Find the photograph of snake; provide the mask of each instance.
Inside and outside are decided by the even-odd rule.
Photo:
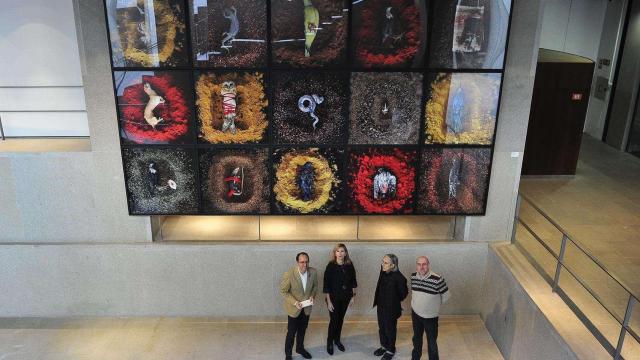
[[[273,186],[273,199],[272,214],[319,214],[336,213],[342,211],[342,172],[344,160],[344,150],[325,148],[279,148],[274,151],[272,156],[274,173]]]
[[[335,67],[343,65],[346,61],[346,48],[348,28],[348,0],[271,0],[271,53],[274,66],[295,67]]]
[[[269,154],[268,149],[228,148],[221,149],[201,149],[199,157],[202,211],[208,214],[268,214],[270,207],[269,198],[270,194],[268,162]]]
[[[420,125],[422,93],[422,74],[417,73],[383,72],[353,72],[351,77],[350,126],[349,144],[417,144]]]
[[[259,72],[201,72],[196,75],[196,103],[199,127],[199,140],[208,143],[259,143],[265,140],[268,123],[267,116],[267,109],[268,101],[265,91],[264,74]]]
[[[267,2],[252,0],[190,0],[191,40],[192,44],[194,65],[198,67],[233,68],[260,68],[266,66],[267,58]]]
[[[415,165],[417,158],[417,151],[413,149],[388,147],[390,148],[378,148],[350,149],[347,181],[347,198],[348,210],[354,214],[408,214],[413,213],[415,181]]]
[[[272,74],[273,104],[273,135],[275,144],[339,144],[346,142],[346,131],[348,111],[348,72],[326,72],[276,71]]]
[[[130,214],[137,215],[172,214],[194,214],[198,213],[196,178],[196,167],[194,163],[194,151],[178,148],[170,149],[148,148],[123,148],[122,153],[124,166],[126,187],[129,195],[128,199]]]
[[[493,140],[499,97],[501,78],[501,74],[497,73],[433,73],[427,75],[427,95],[425,107],[425,144],[463,144],[490,145]]]
[[[415,68],[422,67],[427,43],[427,10],[426,1],[418,0],[354,0],[352,7],[353,15],[351,31],[352,37],[353,65],[360,68]]]
[[[487,189],[489,182],[489,166],[491,159],[491,148],[466,148],[462,149],[448,148],[422,149],[421,160],[421,167],[422,171],[419,175],[419,185],[417,209],[418,213],[435,214],[452,214],[481,215],[485,213]]]
[[[502,69],[503,66],[511,5],[511,0],[438,0],[433,3],[433,22],[430,47],[430,67],[435,68],[460,69]]]
[[[184,71],[114,71],[114,77],[120,126],[120,134],[124,143],[133,144],[182,144],[195,142],[193,138],[194,127],[193,110],[193,91],[190,72]]]
[[[106,0],[107,19],[111,44],[113,67],[172,67],[188,65],[184,0],[158,0],[154,1],[136,0],[123,1],[119,0]]]

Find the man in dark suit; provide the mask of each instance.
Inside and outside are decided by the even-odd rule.
[[[374,351],[374,356],[382,356],[382,360],[390,360],[395,356],[396,348],[397,322],[402,313],[401,302],[408,296],[407,280],[399,270],[398,257],[393,254],[386,254],[382,260],[381,270],[377,284],[373,306],[377,308],[377,314],[381,347]]]
[[[284,273],[280,285],[280,291],[284,299],[284,309],[288,316],[288,322],[286,339],[285,344],[285,360],[291,360],[294,338],[296,343],[296,352],[301,355],[306,359],[312,359],[311,355],[304,347],[304,339],[306,330],[311,312],[313,301],[316,295],[318,286],[316,269],[309,267],[309,256],[306,252],[301,252],[296,255],[297,266],[292,267]],[[311,305],[305,306],[304,300],[310,300]]]

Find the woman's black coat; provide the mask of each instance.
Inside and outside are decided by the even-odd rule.
[[[400,317],[402,312],[401,303],[407,296],[408,294],[407,280],[400,271],[394,271],[387,273],[381,271],[378,279],[373,306],[374,307],[378,306],[378,313],[390,318],[396,319]]]

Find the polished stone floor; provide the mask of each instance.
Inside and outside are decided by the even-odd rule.
[[[22,359],[65,360],[164,360],[200,359],[213,360],[258,360],[283,359],[283,344],[286,331],[286,322],[219,322],[204,318],[103,318],[81,319],[52,319],[30,318],[10,319],[0,319],[0,360]],[[439,345],[441,359],[472,360],[503,359],[479,316],[444,316],[440,320]],[[314,320],[312,316],[305,343],[314,359],[375,359],[372,353],[377,346],[377,324],[372,321],[347,321],[343,333],[343,342],[348,349],[344,354],[337,350],[333,357],[325,352],[327,321]],[[400,320],[396,359],[409,359],[411,350],[411,321]],[[297,354],[293,359],[303,359]]]
[[[572,177],[524,177],[519,190],[571,236],[578,245],[568,242],[565,254],[565,266],[569,271],[562,268],[559,285],[615,347],[620,331],[619,323],[624,317],[630,292],[640,297],[640,203],[640,159],[609,147],[605,144],[585,135],[582,145],[576,176]],[[526,201],[521,203],[521,217],[556,255],[560,255],[561,234]],[[518,244],[536,261],[548,280],[553,279],[556,269],[556,259],[526,231],[520,224],[517,229]],[[640,335],[640,306],[636,305],[630,322],[633,330]],[[600,263],[600,267],[578,248],[583,248]],[[640,345],[631,340],[629,344],[640,354]],[[584,287],[585,284],[597,297],[591,296]],[[576,276],[584,283],[579,283]]]

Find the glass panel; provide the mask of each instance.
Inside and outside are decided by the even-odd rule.
[[[640,343],[636,340],[627,332],[625,339],[622,350],[622,357],[627,360],[636,360],[640,359]]]
[[[598,296],[607,308],[615,314],[620,321],[623,320],[626,309],[628,298],[628,292],[623,288],[604,271],[599,267],[569,240],[566,247],[564,264],[570,269]]]
[[[563,269],[559,282],[559,288],[567,294],[567,295],[594,325],[598,329],[615,349],[620,332],[621,324],[593,297],[589,293],[569,272]]]
[[[360,216],[358,236],[359,240],[449,240],[453,238],[453,217],[433,216]]]
[[[254,241],[259,240],[259,216],[166,216],[162,222],[162,240],[167,241]]]
[[[523,199],[520,204],[520,209],[519,216],[522,222],[524,223],[553,250],[555,255],[558,256],[560,252],[562,233],[537,211],[530,203]]]
[[[521,246],[525,254],[529,259],[535,265],[543,270],[543,275],[546,275],[547,281],[551,282],[554,277],[557,261],[524,227],[518,223],[516,231],[516,243]]]
[[[357,239],[357,216],[261,216],[260,234],[262,240],[273,241],[307,241],[330,240],[352,241]]]

